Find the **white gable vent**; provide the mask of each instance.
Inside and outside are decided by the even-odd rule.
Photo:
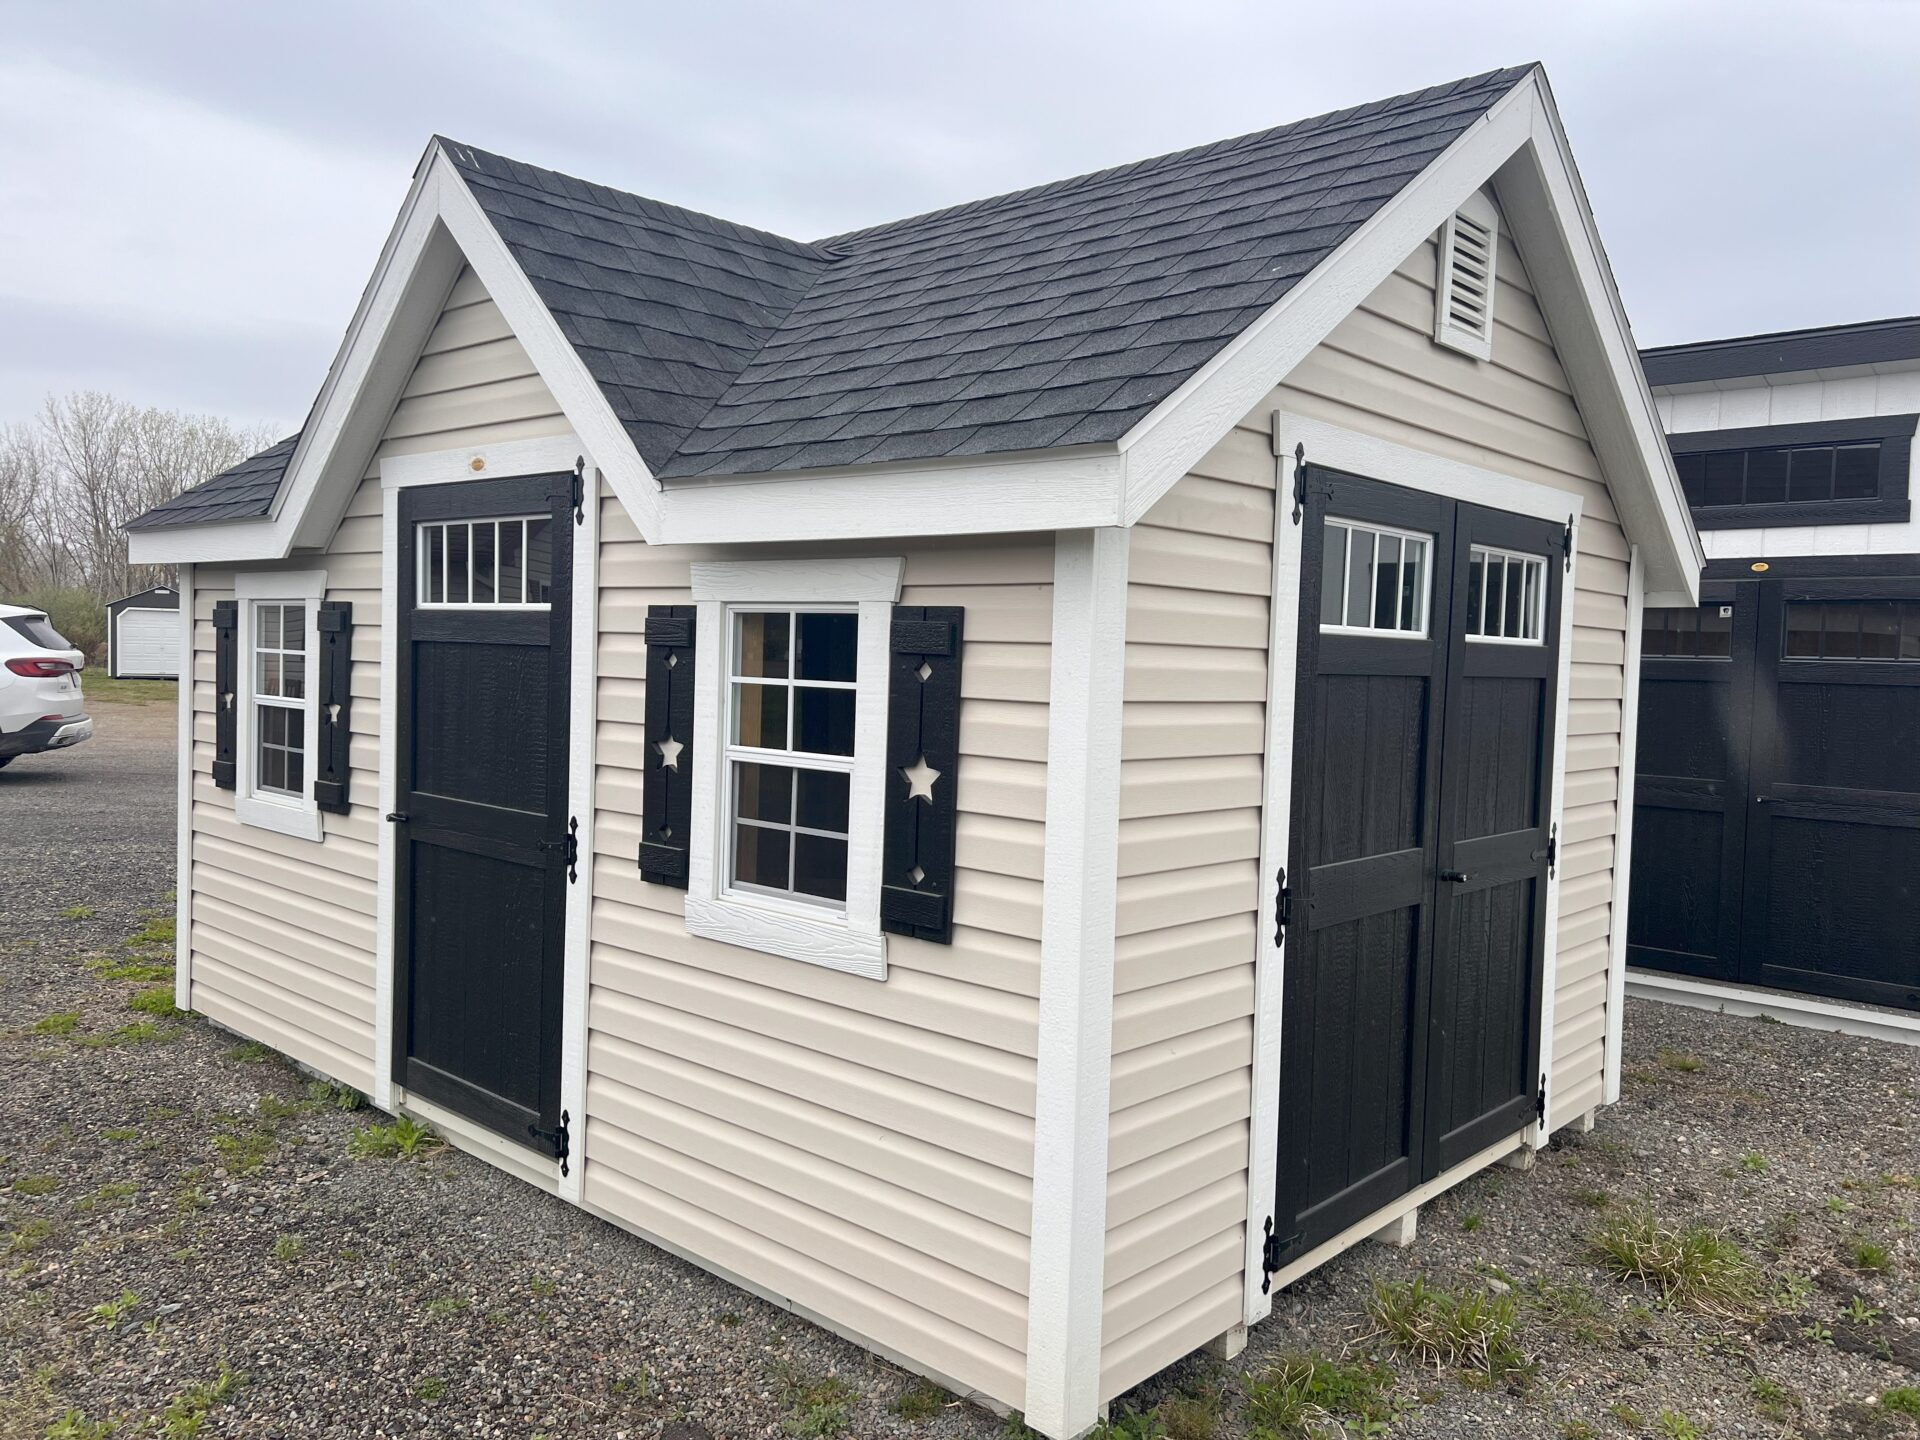
[[[1476,193],[1445,223],[1440,236],[1436,290],[1435,341],[1484,361],[1491,356],[1497,242],[1498,212],[1484,194]]]

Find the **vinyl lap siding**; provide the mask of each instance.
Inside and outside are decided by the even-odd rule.
[[[688,562],[720,551],[645,545],[617,501],[603,498],[594,873],[584,1199],[602,1212],[1004,1403],[1023,1399],[1031,1185],[1053,550],[1051,538],[907,549],[903,603],[966,606],[954,944],[949,947],[889,937],[889,978],[882,983],[687,935],[681,891],[642,882],[635,864],[641,828],[645,613],[650,604],[690,602]]]
[[[1240,1321],[1254,1028],[1252,1023],[1273,514],[1273,462],[1264,432],[1240,429],[1227,438],[1149,512],[1131,535],[1123,725],[1109,1175],[1101,1395],[1109,1398]]]
[[[1606,978],[1617,810],[1628,587],[1628,545],[1521,261],[1503,229],[1500,240],[1493,359],[1485,364],[1440,347],[1431,340],[1435,254],[1431,242],[1416,252],[1318,347],[1258,413],[1281,407],[1451,458],[1578,494],[1584,502],[1576,556],[1565,794],[1559,818],[1559,921],[1554,971],[1549,1126],[1557,1127],[1602,1103]]]
[[[328,598],[352,602],[354,613],[351,728],[352,810],[348,815],[323,814],[323,839],[318,844],[241,824],[234,815],[233,793],[213,786],[214,708],[213,604],[233,597],[233,568],[196,568],[195,615],[191,968],[193,1009],[347,1083],[369,1091],[373,1084],[381,617],[381,496],[376,463],[357,491],[328,549],[249,569],[325,570]],[[564,431],[568,426],[498,311],[469,271],[457,282],[391,419],[377,457]]]

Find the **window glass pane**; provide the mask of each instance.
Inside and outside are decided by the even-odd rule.
[[[474,603],[490,604],[495,602],[496,526],[494,522],[482,521],[473,526],[473,590],[472,599]]]
[[[789,671],[789,646],[791,617],[787,612],[756,613],[736,613],[734,673],[744,676],[787,678]]]
[[[1400,628],[1417,632],[1424,628],[1424,617],[1421,612],[1424,602],[1427,544],[1424,540],[1408,539],[1405,544],[1405,555],[1402,571],[1400,614]]]
[[[498,538],[498,595],[501,603],[521,603],[524,599],[524,541],[525,521],[511,520],[500,523]]]
[[[1505,586],[1506,568],[1497,557],[1490,557],[1486,566],[1486,581],[1483,605],[1483,625],[1482,634],[1496,636],[1501,633],[1500,627],[1502,618],[1505,613]]]
[[[1365,627],[1368,622],[1368,612],[1373,593],[1372,576],[1374,544],[1377,538],[1374,534],[1356,531],[1349,548],[1349,558],[1345,623],[1350,626]]]
[[[825,690],[797,687],[794,693],[796,710],[792,748],[798,751],[837,755],[852,755],[854,751],[854,690]]]
[[[1875,498],[1878,493],[1878,473],[1881,447],[1877,444],[1839,447],[1835,452],[1836,465],[1833,494],[1836,499]]]
[[[796,616],[797,644],[796,676],[804,680],[854,682],[857,670],[858,616],[850,613],[804,613]]]
[[[1342,605],[1346,572],[1346,554],[1349,531],[1344,527],[1328,522],[1324,528],[1321,585],[1321,600],[1320,621],[1322,625],[1338,625],[1342,623]]]
[[[280,692],[287,699],[304,699],[306,695],[305,680],[305,655],[294,653],[281,657],[282,667],[282,688]]]
[[[1470,558],[1468,578],[1466,633],[1471,635],[1483,633],[1483,616],[1484,590],[1486,579],[1486,559],[1479,551],[1473,551]]]
[[[1900,621],[1899,606],[1894,602],[1866,602],[1861,607],[1860,658],[1871,660],[1896,660],[1899,653]]]
[[[784,891],[789,888],[789,831],[735,822],[734,875],[736,882]]]
[[[445,540],[444,527],[435,525],[426,527],[425,586],[423,593],[428,603],[443,603],[445,599],[444,567],[445,563]]]
[[[1539,562],[1528,561],[1525,568],[1524,601],[1522,611],[1522,637],[1528,639],[1539,639],[1541,587],[1543,567]]]
[[[550,516],[527,521],[526,558],[526,600],[530,603],[550,603],[552,586],[552,522]]]
[[[1701,505],[1705,503],[1704,473],[1706,456],[1698,453],[1675,456],[1675,467],[1689,505]]]
[[[1786,451],[1779,449],[1765,449],[1748,452],[1745,500],[1748,504],[1777,503],[1786,500],[1788,459]]]
[[[1500,634],[1513,639],[1520,637],[1523,630],[1522,617],[1525,589],[1525,562],[1517,558],[1509,558],[1506,567],[1507,571],[1505,589],[1506,611]]]
[[[1672,612],[1671,626],[1669,637],[1671,647],[1670,654],[1676,657],[1693,658],[1699,654],[1699,614],[1697,610],[1687,609],[1677,609]]]
[[[304,729],[305,725],[305,714],[303,710],[282,708],[281,714],[285,716],[285,729],[287,744],[294,749],[304,749],[305,743]]]
[[[1741,503],[1746,456],[1745,451],[1713,452],[1704,457],[1704,469],[1701,487],[1702,504],[1708,506],[1732,505]]]
[[[1372,624],[1377,628],[1388,629],[1395,628],[1397,620],[1401,539],[1397,536],[1380,536],[1378,542],[1374,607]]]
[[[794,837],[794,889],[799,893],[843,902],[846,894],[847,860],[847,841],[801,834]]]
[[[285,788],[291,793],[303,796],[305,792],[304,759],[304,751],[296,749],[287,752]]]
[[[277,652],[262,652],[257,657],[256,693],[263,696],[281,696],[281,655]]]
[[[271,604],[256,603],[254,607],[256,637],[256,645],[263,648],[278,649],[280,642],[280,626],[279,607]]]
[[[279,790],[286,790],[286,751],[269,745],[264,740],[259,747],[257,788]]]
[[[1786,607],[1787,616],[1786,655],[1793,658],[1818,658],[1820,654],[1821,636],[1821,606],[1816,602],[1790,602]]]
[[[306,647],[306,629],[305,606],[301,604],[289,604],[280,607],[282,614],[282,648],[291,651],[304,651]]]
[[[285,717],[289,713],[285,708],[274,706],[259,706],[256,711],[259,735],[263,744],[282,746],[286,743]]]
[[[735,811],[738,816],[775,822],[784,825],[791,823],[794,773],[792,768],[739,761],[735,766]]]
[[[734,685],[734,737],[736,743],[757,748],[784,749],[788,747],[787,724],[787,690],[785,686],[743,683]]]
[[[1824,605],[1824,618],[1821,657],[1831,659],[1860,659],[1860,636],[1861,606],[1856,603],[1831,602]]]
[[[844,834],[848,832],[850,777],[847,773],[801,769],[795,772],[798,789],[795,822],[802,828],[833,831]]]
[[[1731,610],[1731,606],[1708,604],[1698,610],[1698,627],[1699,631],[1698,654],[1704,657],[1724,658],[1729,656],[1732,624],[1731,614],[1722,615],[1721,610]]]
[[[1833,451],[1828,447],[1790,451],[1788,497],[1789,501],[1823,500],[1831,498],[1833,474]]]
[[[1900,655],[1903,660],[1920,660],[1920,601],[1907,601],[1902,603],[1902,633]]]
[[[469,598],[468,574],[469,558],[469,527],[464,524],[447,525],[447,573],[446,602],[458,604],[467,603]]]
[[[1642,657],[1662,657],[1668,654],[1667,629],[1669,610],[1658,607],[1647,607],[1643,613]]]

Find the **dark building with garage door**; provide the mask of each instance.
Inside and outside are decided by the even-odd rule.
[[[1699,609],[1647,608],[1641,628],[1641,708],[1633,843],[1647,862],[1634,869],[1628,929],[1633,991],[1920,1040],[1920,937],[1913,918],[1920,895],[1920,521],[1913,513],[1913,442],[1920,411],[1920,317],[1650,349],[1642,358],[1707,557]]]

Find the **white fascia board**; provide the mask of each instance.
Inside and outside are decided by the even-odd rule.
[[[273,520],[265,520],[168,527],[127,532],[129,560],[134,564],[171,565],[201,563],[219,563],[278,558],[284,556]]]
[[[1102,528],[1119,525],[1123,466],[1118,450],[1105,446],[1034,454],[983,457],[963,463],[935,462],[798,474],[669,481],[662,495],[660,543],[687,544],[755,542],[772,539],[812,541]]]
[[[1124,524],[1133,524],[1327,337],[1352,311],[1519,149],[1533,132],[1536,92],[1533,75],[1519,82],[1299,283],[1125,434],[1118,443],[1126,461]]]

